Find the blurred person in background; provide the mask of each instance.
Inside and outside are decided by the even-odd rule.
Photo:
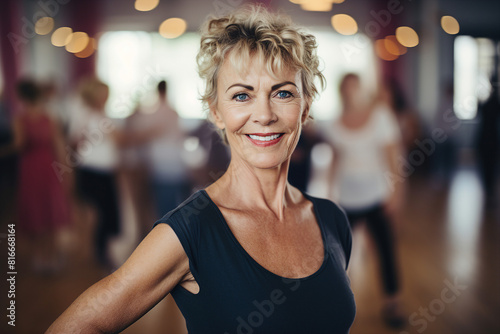
[[[314,126],[310,123],[304,126],[296,148],[291,157],[288,178],[289,182],[303,192],[306,192],[310,180],[312,167],[312,160],[311,153],[314,146],[325,141]]]
[[[421,130],[420,122],[416,113],[409,105],[401,86],[395,79],[390,78],[382,85],[379,94],[379,103],[384,104],[393,112],[400,128],[402,147],[405,150],[401,153],[407,154],[417,147],[415,143],[416,139],[420,138]]]
[[[180,123],[178,113],[169,105],[167,81],[160,81],[157,86],[158,102],[151,107],[145,108],[139,107],[131,116],[126,119],[126,129],[128,142],[122,151],[127,168],[132,191],[132,196],[139,220],[141,232],[140,239],[144,238],[151,228],[150,224],[145,222],[158,219],[181,203],[189,194],[190,187],[188,169],[183,160],[183,146],[185,135]],[[155,214],[150,214],[153,207]]]
[[[201,159],[201,163],[191,170],[190,178],[193,188],[200,189],[204,188],[216,181],[226,172],[230,159],[230,153],[228,148],[218,133],[213,123],[204,119],[200,126],[190,133],[190,136],[197,138],[201,149],[196,154],[205,156]]]
[[[81,106],[73,112],[70,122],[69,135],[74,148],[73,157],[77,165],[76,172],[76,184],[78,193],[96,209],[97,219],[95,230],[95,255],[97,260],[103,267],[110,269],[114,267],[108,253],[108,244],[111,238],[120,232],[119,199],[117,189],[117,174],[119,158],[118,149],[118,144],[125,140],[124,135],[117,130],[115,123],[105,115],[105,107],[109,93],[108,85],[92,77],[81,82],[80,88]]]
[[[157,87],[158,97],[158,102],[149,116],[152,127],[155,126],[159,129],[158,136],[153,137],[148,146],[148,162],[150,171],[152,188],[156,205],[157,213],[156,219],[161,217],[176,207],[189,195],[190,189],[189,177],[188,169],[183,159],[183,146],[186,136],[181,126],[177,112],[171,107],[168,98],[168,86],[166,81],[160,81]]]
[[[122,267],[84,292],[49,329],[46,333],[112,333],[121,331],[144,314],[171,292],[186,320],[187,328],[190,334],[229,333],[348,333],[355,316],[354,298],[346,272],[351,252],[351,234],[347,220],[341,209],[330,201],[309,196],[288,183],[287,178],[290,157],[298,141],[303,124],[308,118],[311,104],[318,91],[314,82],[317,78],[323,85],[325,80],[319,69],[315,38],[294,25],[288,16],[268,12],[261,6],[252,6],[220,18],[209,19],[202,30],[201,47],[197,57],[200,76],[206,81],[203,103],[231,151],[231,161],[225,174],[204,190],[198,191],[182,204],[161,219]],[[256,325],[254,315],[262,316]]]
[[[332,183],[338,195],[338,202],[345,210],[349,221],[353,229],[362,221],[366,222],[369,231],[374,240],[380,259],[383,287],[385,298],[382,314],[385,321],[390,327],[398,328],[405,325],[398,294],[399,287],[393,231],[393,218],[401,206],[402,196],[401,182],[395,180],[387,181],[387,171],[397,176],[397,159],[401,152],[401,136],[398,124],[392,112],[386,105],[373,103],[368,94],[362,89],[359,75],[349,73],[342,78],[340,85],[340,93],[342,101],[342,116],[332,125],[331,138],[334,149],[334,157],[331,173]]]
[[[33,256],[33,267],[35,271],[43,273],[52,273],[61,269],[63,259],[57,234],[70,223],[70,218],[68,198],[68,183],[58,177],[52,163],[63,160],[63,149],[64,143],[58,123],[49,117],[43,102],[43,94],[41,86],[31,79],[24,79],[17,83],[17,92],[22,109],[15,118],[13,124],[13,140],[10,145],[3,147],[0,151],[0,155],[18,152],[19,156],[17,205],[19,230],[25,233],[30,240],[31,252]]]

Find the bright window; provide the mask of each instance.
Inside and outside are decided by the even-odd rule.
[[[476,118],[478,103],[482,103],[489,97],[491,90],[491,86],[490,79],[494,69],[494,44],[491,40],[483,38],[475,38],[468,36],[459,36],[455,39],[454,50],[454,110],[457,117],[464,120]]]

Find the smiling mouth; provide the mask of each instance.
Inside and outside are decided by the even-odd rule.
[[[275,134],[266,134],[268,135],[262,134],[248,134],[247,136],[252,139],[255,140],[267,142],[272,141],[282,136],[284,134],[282,133],[277,133]]]
[[[247,138],[249,138],[250,142],[257,146],[264,147],[271,146],[277,144],[283,137],[284,133],[256,133],[254,134],[246,134]]]

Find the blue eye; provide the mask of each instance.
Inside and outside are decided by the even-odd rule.
[[[243,102],[241,101],[246,101],[248,98],[248,94],[244,93],[240,93],[235,95],[234,94],[233,99],[235,99],[236,101]]]
[[[277,97],[281,99],[285,99],[293,96],[293,94],[291,92],[287,91],[279,91],[276,95]]]

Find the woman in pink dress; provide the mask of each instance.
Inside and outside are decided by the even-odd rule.
[[[43,106],[43,98],[41,89],[34,81],[24,80],[18,83],[17,92],[22,105],[22,110],[14,120],[14,136],[13,143],[4,151],[15,151],[19,152],[18,183],[18,223],[17,229],[30,238],[32,249],[34,269],[44,272],[54,271],[59,265],[59,252],[57,240],[57,232],[69,223],[69,206],[65,185],[68,180],[62,179],[53,166],[62,156],[62,138],[57,125],[46,113]]]

